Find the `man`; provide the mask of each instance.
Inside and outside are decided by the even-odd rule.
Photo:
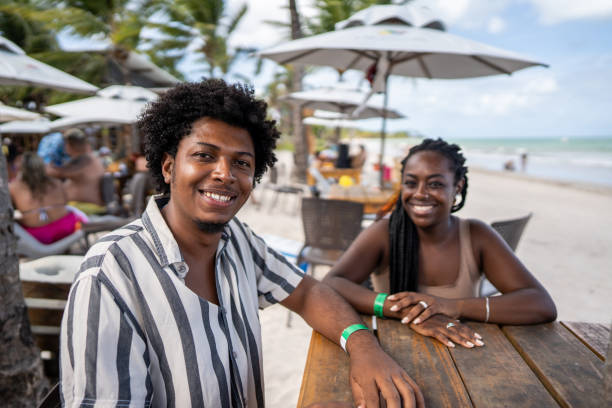
[[[273,151],[279,134],[272,121],[266,120],[266,104],[253,98],[252,89],[238,85],[227,85],[221,80],[210,80],[199,83],[182,84],[168,91],[146,109],[138,124],[145,139],[145,151],[150,170],[163,195],[151,199],[142,218],[106,236],[90,249],[73,284],[62,323],[61,340],[62,397],[67,406],[94,405],[175,407],[239,407],[264,405],[260,328],[257,309],[278,302],[299,314],[322,334],[337,342],[345,329],[361,322],[354,310],[330,288],[303,274],[234,217],[266,170],[276,161]],[[346,350],[351,356],[351,383],[356,404],[375,408],[379,403],[379,389],[390,407],[423,405],[421,393],[407,374],[382,351],[375,338],[368,330],[357,330],[346,340]]]
[[[47,167],[47,173],[51,176],[63,179],[68,201],[75,203],[70,203],[88,213],[104,212],[104,203],[102,199],[100,182],[105,171],[102,163],[99,158],[94,155],[85,134],[80,129],[69,129],[64,135],[64,148],[70,159],[67,163],[61,166],[56,166],[50,163]]]

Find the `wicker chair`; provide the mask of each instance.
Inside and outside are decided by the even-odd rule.
[[[307,262],[311,265],[313,273],[316,265],[324,265],[333,266],[343,253],[349,246],[361,230],[361,222],[363,214],[363,203],[339,200],[331,200],[312,198],[302,198],[302,219],[305,238],[305,242],[297,257],[297,263]]]
[[[526,216],[514,219],[499,221],[491,223],[492,228],[498,232],[500,236],[504,239],[511,249],[515,251],[526,226],[532,215],[532,213],[526,214]],[[489,296],[499,292],[486,278],[483,278],[480,284],[479,292],[481,297]]]

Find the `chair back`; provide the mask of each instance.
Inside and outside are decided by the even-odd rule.
[[[127,208],[128,216],[139,217],[145,209],[147,188],[149,179],[149,172],[137,172],[132,177],[128,183],[126,190],[126,194],[123,197],[123,201]]]
[[[516,251],[518,244],[526,226],[532,215],[530,212],[529,214],[521,218],[499,221],[491,223],[492,228],[496,230],[502,237],[507,243],[513,251]]]
[[[333,249],[346,250],[361,230],[361,224],[364,207],[362,203],[340,200],[332,200],[313,198],[302,198],[302,217],[305,240],[305,246],[310,246],[325,249]]]
[[[515,251],[526,226],[532,215],[532,213],[530,213],[525,216],[520,218],[494,222],[491,223],[492,228],[497,231],[513,251]],[[481,297],[490,296],[499,292],[484,276],[480,282],[479,291],[479,296]]]
[[[105,173],[100,180],[100,187],[101,197],[104,204],[107,210],[107,214],[118,214],[121,210],[119,205],[118,196],[116,190],[114,176],[110,173]]]

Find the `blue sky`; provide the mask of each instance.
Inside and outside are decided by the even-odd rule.
[[[424,3],[445,22],[449,32],[491,45],[523,54],[550,65],[550,68],[533,67],[517,72],[512,75],[463,80],[432,80],[391,77],[390,106],[403,112],[410,119],[390,121],[389,130],[414,130],[429,136],[452,137],[535,137],[612,136],[612,0],[591,0],[584,2],[564,0],[432,0]],[[233,39],[233,45],[264,47],[277,44],[284,34],[262,23],[266,19],[287,21],[286,0],[268,0],[264,2],[251,0],[249,4],[249,12]],[[330,86],[337,82],[338,77],[334,70],[320,69],[305,79],[305,87]],[[266,63],[263,75],[253,79],[251,63],[243,62],[236,69],[250,76],[258,90],[262,89],[273,71],[280,68],[271,62]],[[355,86],[359,85],[362,73],[345,74],[345,82]],[[312,15],[310,0],[297,0],[302,13]],[[374,130],[379,129],[381,120],[370,120],[365,127]],[[230,10],[244,1],[230,0]]]

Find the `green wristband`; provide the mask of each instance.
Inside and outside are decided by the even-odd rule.
[[[373,308],[375,316],[383,318],[384,317],[383,306],[388,294],[384,293],[379,293],[376,297],[375,299]]]
[[[343,331],[341,336],[340,339],[340,344],[342,348],[345,352],[347,352],[346,348],[346,344],[349,337],[355,332],[361,330],[369,330],[369,328],[363,324],[353,324],[348,327]]]

